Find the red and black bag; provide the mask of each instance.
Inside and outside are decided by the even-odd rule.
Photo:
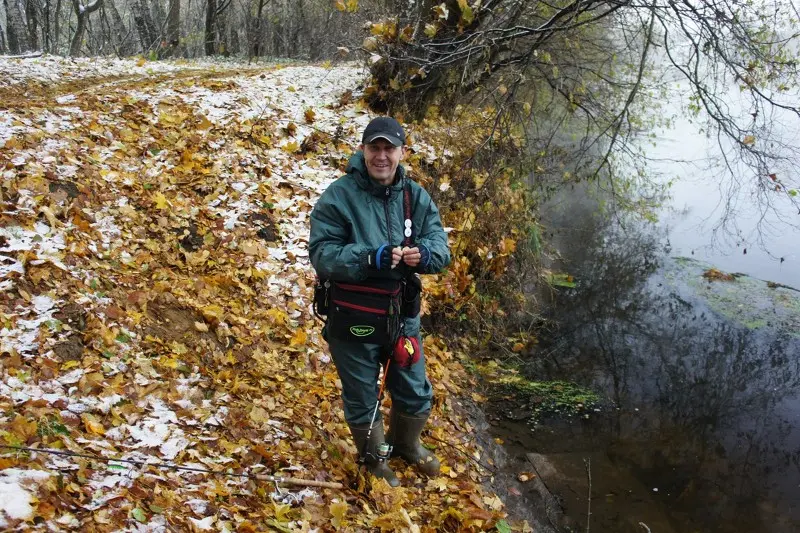
[[[327,332],[330,337],[345,341],[385,345],[389,345],[396,339],[402,325],[401,309],[402,299],[402,285],[400,281],[387,279],[372,279],[359,283],[331,282]]]

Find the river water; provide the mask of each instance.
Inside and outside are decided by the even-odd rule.
[[[527,398],[516,398],[517,409],[509,409],[507,396],[493,411],[494,430],[512,456],[529,463],[558,500],[564,514],[557,525],[564,530],[587,530],[587,520],[592,532],[664,532],[786,533],[800,531],[800,292],[768,285],[760,279],[800,288],[800,230],[780,225],[761,233],[753,230],[759,213],[742,203],[737,208],[740,232],[727,240],[712,232],[720,215],[718,189],[706,157],[709,141],[687,120],[679,118],[671,131],[663,132],[649,155],[656,160],[652,167],[666,178],[680,177],[657,225],[602,215],[590,195],[579,189],[554,200],[547,206],[544,223],[561,258],[553,267],[574,275],[578,287],[548,293],[549,317],[557,326],[543,339],[523,371],[538,380],[568,380],[594,389],[605,399],[601,408],[570,418],[531,419],[506,413],[525,411]],[[721,270],[749,274],[732,282],[704,280],[703,274],[712,264]],[[789,209],[782,213],[790,220],[797,215]]]

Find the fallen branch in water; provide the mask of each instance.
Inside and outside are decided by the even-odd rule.
[[[584,463],[586,468],[588,481],[587,506],[587,522],[586,533],[590,533],[591,507],[591,493],[592,489],[591,466],[591,459],[584,459]]]

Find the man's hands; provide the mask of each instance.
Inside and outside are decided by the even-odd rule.
[[[403,250],[399,247],[392,248],[388,245],[383,245],[369,254],[368,260],[368,264],[373,268],[377,270],[389,269],[393,269],[403,260]]]
[[[379,248],[370,254],[369,263],[371,267],[380,270],[389,268],[393,269],[397,267],[401,261],[410,267],[417,267],[422,263],[424,267],[430,261],[430,253],[426,247],[421,245],[414,247],[396,247],[392,248],[388,245],[384,245]]]
[[[410,267],[416,267],[420,263],[421,257],[420,249],[417,247],[406,247],[401,250],[402,252],[402,260]]]
[[[430,261],[431,257],[429,249],[424,245],[421,244],[415,247],[408,247],[403,249],[403,261],[411,268],[421,266],[426,269]]]

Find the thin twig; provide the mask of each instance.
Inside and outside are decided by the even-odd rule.
[[[138,466],[150,466],[162,469],[169,469],[234,477],[239,477],[282,484],[319,487],[337,489],[343,489],[343,484],[336,482],[328,482],[313,480],[307,480],[290,477],[285,477],[261,474],[238,473],[218,471],[194,467],[187,467],[165,463],[113,458],[108,458],[91,454],[85,454],[60,450],[55,450],[44,448],[38,448],[2,445],[0,443],[0,448],[36,453],[40,452],[54,455],[77,458],[84,458],[104,462],[113,462],[126,463]]]

